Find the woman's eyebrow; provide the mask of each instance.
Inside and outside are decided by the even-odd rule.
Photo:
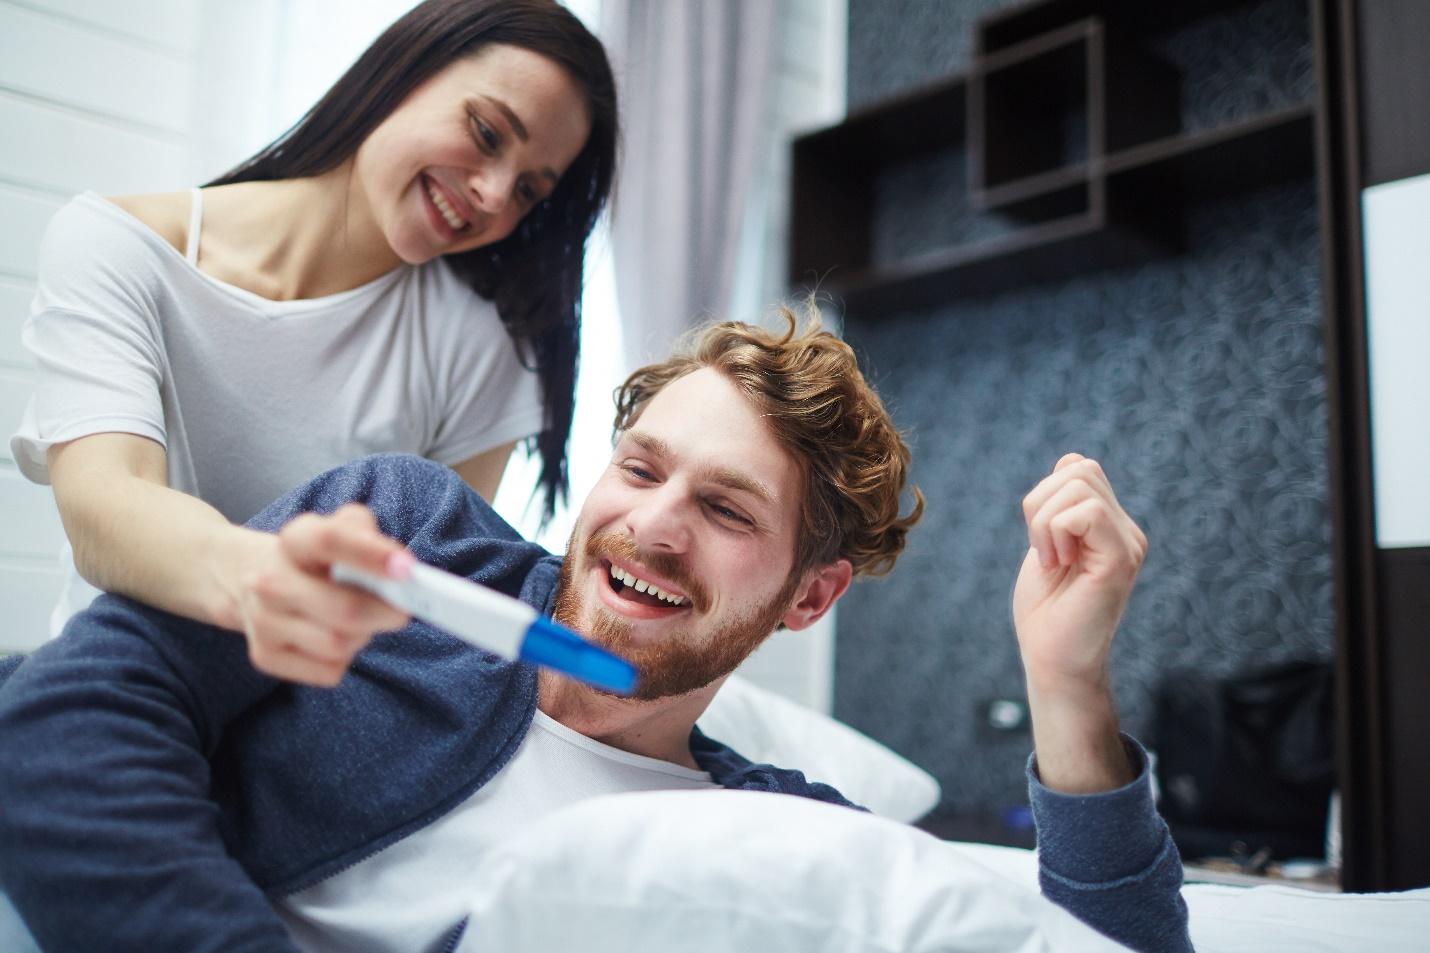
[[[482,94],[481,98],[497,109],[504,115],[517,137],[524,142],[529,141],[528,131],[520,119],[507,103],[491,95]]]
[[[530,137],[527,129],[519,117],[506,102],[490,95],[482,94],[481,98],[485,100],[503,114],[517,138],[523,142],[528,142]],[[548,166],[540,170],[542,175],[553,183],[559,182],[559,176]]]

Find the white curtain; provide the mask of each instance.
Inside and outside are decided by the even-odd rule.
[[[602,0],[602,31],[617,74],[623,124],[622,170],[611,224],[617,295],[622,316],[625,358],[629,369],[666,355],[675,336],[704,317],[727,318],[738,255],[737,248],[753,184],[772,127],[777,5],[766,0]]]

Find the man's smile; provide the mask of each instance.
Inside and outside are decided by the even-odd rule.
[[[621,615],[638,619],[662,619],[687,612],[692,606],[691,598],[663,580],[654,580],[638,575],[639,567],[624,567],[608,559],[601,559],[595,571],[599,573],[598,592],[602,602]]]
[[[655,584],[638,577],[612,563],[609,570],[612,581],[612,587],[619,594],[633,598],[641,594],[646,594],[657,600],[654,604],[666,604],[678,607],[687,601],[687,597],[663,589]],[[634,589],[634,594],[628,593],[626,589]]]

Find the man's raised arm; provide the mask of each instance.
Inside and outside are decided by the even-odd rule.
[[[1041,884],[1044,894],[1110,937],[1141,951],[1191,951],[1186,908],[1180,897],[1182,869],[1174,844],[1152,801],[1145,755],[1137,744],[1120,734],[1109,682],[1108,662],[1112,640],[1147,550],[1147,538],[1120,505],[1099,464],[1078,454],[1068,454],[1022,501],[1030,544],[1014,590],[1013,615],[1026,679],[1035,750],[1030,772],[1031,800],[1038,828]]]

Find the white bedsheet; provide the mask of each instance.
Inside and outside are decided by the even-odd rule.
[[[1430,888],[1387,894],[1335,894],[1281,886],[1235,887],[1207,884],[1189,884],[1182,889],[1189,911],[1191,936],[1198,953],[1424,953],[1430,949]],[[1032,851],[959,842],[953,844],[961,852],[1004,876],[1037,889],[1036,859]]]
[[[938,840],[925,832],[870,815],[782,795],[719,791],[650,793],[593,799],[555,814],[497,848],[473,870],[472,924],[459,952],[497,949],[522,953],[580,948],[595,953],[723,953],[737,948],[787,953],[1097,953],[1123,948],[1090,930],[1038,894],[1036,858],[1032,851]],[[1430,948],[1430,889],[1383,895],[1342,895],[1279,887],[1248,888],[1193,884],[1183,888],[1198,953],[1426,953]]]
[[[724,953],[731,948],[718,931],[691,932],[689,918],[683,914],[679,878],[661,875],[643,892],[632,878],[643,870],[658,870],[628,852],[572,850],[577,844],[612,839],[612,829],[575,817],[575,834],[558,830],[549,850],[528,850],[524,859],[551,868],[539,877],[535,890],[505,890],[488,876],[476,878],[479,909],[483,892],[495,907],[478,916],[459,949],[490,950],[485,942],[513,925],[537,923],[560,936],[561,943],[499,946],[510,951],[546,951],[564,949]],[[918,851],[954,851],[975,862],[960,874],[962,887],[908,921],[923,942],[919,949],[1099,951],[1113,945],[1096,937],[1069,932],[1068,917],[1036,898],[1036,859],[1031,851],[960,842],[929,843],[933,839],[903,827],[903,835],[864,843],[864,850],[847,851],[850,841],[833,839],[838,852],[873,862],[878,880],[869,896],[850,898],[851,906],[873,903],[872,912],[887,913],[878,899],[918,893],[919,870],[927,871],[930,857],[919,860]],[[1191,934],[1198,953],[1424,953],[1430,949],[1430,888],[1393,894],[1331,894],[1284,887],[1232,887],[1193,883],[1183,889],[1190,913]],[[621,929],[593,932],[590,917],[554,902],[553,886],[577,887],[581,877],[608,894],[624,878],[636,898],[618,919]],[[711,866],[708,843],[704,862],[691,864],[686,849],[700,847],[700,836],[724,845],[748,860],[752,846],[701,826],[686,832],[695,838],[663,837],[659,839],[679,854],[664,868],[703,876]],[[0,894],[0,952],[39,953],[2,894]],[[761,948],[826,953],[836,947],[814,930],[807,944],[788,931]],[[780,889],[797,898],[807,877],[788,877],[757,867],[772,888],[757,895],[780,900]],[[668,921],[666,934],[658,944],[630,943],[633,926],[652,931],[652,910]],[[743,860],[727,857],[731,888],[750,874]],[[855,825],[852,811],[828,815],[852,825],[899,829],[879,818]],[[840,949],[876,950],[909,949],[910,946],[846,943]],[[732,888],[722,899],[732,905],[732,916],[745,900]],[[777,808],[798,800],[773,795],[743,795],[754,798],[772,798]],[[642,809],[626,830],[644,827],[651,818]],[[1001,891],[990,889],[994,881],[1010,880],[1019,886]],[[816,853],[823,836],[803,841]],[[939,938],[955,935],[959,943],[943,944]],[[945,882],[949,864],[936,863]],[[716,797],[734,792],[699,793],[697,797]],[[1020,915],[1034,929],[1018,929]],[[904,883],[891,870],[904,870]],[[874,933],[887,924],[871,923]]]

